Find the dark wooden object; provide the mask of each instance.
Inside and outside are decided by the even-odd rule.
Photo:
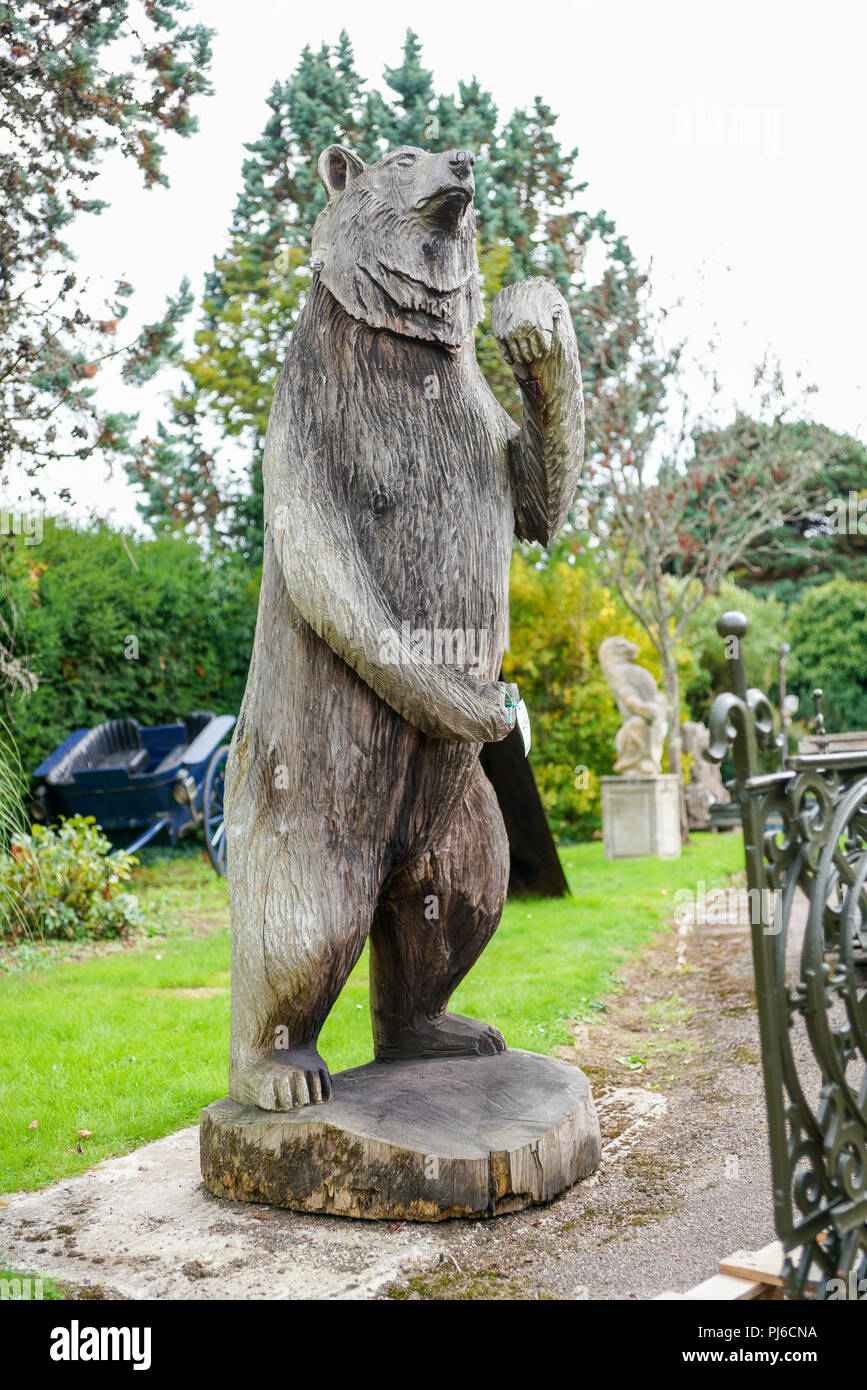
[[[494,789],[509,841],[510,870],[508,888],[509,894],[519,896],[557,897],[568,895],[569,889],[530,764],[525,754],[519,729],[515,728],[501,743],[484,745],[480,757],[482,767]]]

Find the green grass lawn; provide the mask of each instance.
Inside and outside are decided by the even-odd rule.
[[[35,1187],[80,1171],[111,1154],[119,1154],[195,1121],[202,1106],[226,1093],[229,1010],[229,942],[226,886],[199,857],[147,855],[136,881],[167,934],[84,958],[24,956],[23,967],[0,973],[0,1191]],[[511,900],[498,933],[453,1000],[452,1008],[496,1023],[513,1046],[544,1052],[568,1040],[565,1018],[589,1018],[618,984],[618,966],[666,922],[674,892],[702,881],[720,884],[744,866],[740,835],[697,835],[680,861],[605,861],[599,842],[561,851],[573,896],[565,900]],[[365,951],[324,1030],[320,1047],[333,1072],[371,1059],[371,1043],[367,1001],[368,969]]]
[[[68,1286],[59,1281],[40,1276],[35,1276],[16,1270],[0,1268],[0,1301],[11,1300],[65,1301],[71,1297],[78,1296]]]

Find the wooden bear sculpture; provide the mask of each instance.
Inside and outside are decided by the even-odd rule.
[[[329,200],[313,231],[313,287],[295,328],[273,402],[264,456],[264,566],[256,635],[246,691],[228,762],[225,799],[232,926],[231,1099],[275,1111],[329,1099],[331,1079],[317,1048],[320,1031],[368,937],[371,944],[371,1006],[377,1060],[493,1053],[506,1047],[496,1027],[446,1012],[448,1001],[497,928],[508,884],[508,848],[499,808],[478,760],[482,742],[502,740],[511,727],[517,690],[498,682],[507,628],[509,563],[513,535],[548,543],[563,523],[573,498],[583,455],[583,399],[576,341],[566,304],[553,282],[535,278],[503,289],[493,305],[493,331],[524,395],[524,424],[519,430],[492,395],[475,360],[473,329],[480,318],[472,153],[400,147],[369,167],[347,149],[332,145],[318,162]]]

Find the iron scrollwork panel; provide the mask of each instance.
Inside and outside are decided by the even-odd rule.
[[[747,625],[742,613],[722,615],[717,629],[725,639],[731,690],[718,695],[711,709],[709,761],[720,762],[731,751],[736,769],[733,790],[743,822],[754,965],[769,1126],[776,1231],[786,1251],[785,1292],[802,1297],[818,1270],[817,1297],[856,1298],[867,1295],[867,753],[796,758],[779,772],[764,773],[760,766],[760,750],[778,748],[772,708],[763,693],[746,687],[742,647]],[[792,914],[799,887],[807,897],[807,914],[802,943],[797,942],[803,913]]]

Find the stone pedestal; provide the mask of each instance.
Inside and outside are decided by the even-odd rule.
[[[455,1217],[489,1217],[548,1201],[597,1168],[601,1152],[600,1131],[587,1079],[576,1066],[536,1054],[511,1049],[496,1056],[370,1064],[334,1075],[332,1101],[288,1112],[270,1112],[223,1099],[202,1110],[200,1134],[201,1164],[205,1187],[215,1195],[300,1210],[362,1218],[434,1221]]]
[[[622,776],[601,777],[603,834],[605,858],[616,859],[649,856],[660,858],[678,858],[681,852],[679,780],[675,774],[661,774],[655,777],[637,778]]]

